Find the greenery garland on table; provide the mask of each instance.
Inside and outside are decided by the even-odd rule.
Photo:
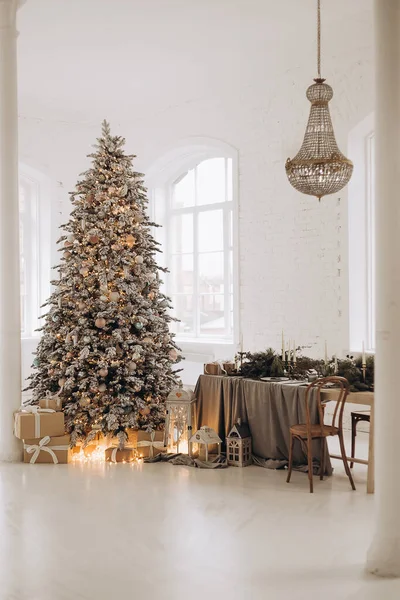
[[[297,355],[295,364],[291,361],[289,369],[285,369],[280,354],[276,353],[271,347],[265,351],[253,353],[249,352],[244,355],[242,364],[237,374],[250,378],[258,379],[262,377],[279,377],[287,375],[292,379],[301,379],[308,380],[312,374],[319,376],[337,375],[346,378],[349,382],[351,391],[364,391],[373,390],[374,384],[374,356],[369,356],[366,358],[365,381],[364,380],[361,357],[356,359],[349,355],[344,359],[337,359],[335,365],[335,358],[331,358],[326,362],[320,359],[313,359],[307,356]]]

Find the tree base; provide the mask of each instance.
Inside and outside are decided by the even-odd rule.
[[[368,572],[379,577],[396,578],[400,577],[400,536],[392,537],[388,537],[381,535],[377,535],[374,539],[367,555],[367,563],[366,567]]]

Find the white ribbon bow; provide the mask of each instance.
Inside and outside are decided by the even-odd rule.
[[[58,464],[58,459],[54,451],[55,450],[68,450],[69,446],[67,445],[54,446],[48,447],[48,445],[51,439],[49,436],[45,436],[40,440],[38,444],[32,445],[28,445],[24,444],[24,448],[28,454],[33,454],[30,461],[30,464],[34,464],[36,461],[41,451],[48,452],[51,456],[54,464]]]
[[[53,413],[57,412],[53,409],[47,409],[49,408],[44,409],[37,406],[31,405],[26,406],[22,406],[17,414],[16,418],[17,420],[18,414],[25,413],[33,414],[35,421],[35,430],[34,437],[39,439],[40,435],[40,414],[45,413]]]
[[[155,441],[155,431],[153,431],[150,435],[150,440],[146,440],[140,441],[137,443],[137,447],[145,447],[149,446],[149,456],[152,457],[154,456],[154,448],[156,448],[160,449],[165,447],[163,441]]]

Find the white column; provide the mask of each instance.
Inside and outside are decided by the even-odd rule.
[[[17,461],[21,459],[21,443],[13,435],[13,413],[21,404],[21,344],[20,319],[19,219],[18,196],[18,123],[17,100],[17,42],[16,15],[18,4],[17,0],[0,0],[0,461]]]
[[[400,389],[398,376],[400,364],[400,0],[375,0],[376,67],[376,274],[376,348],[375,391],[376,497],[375,536],[368,554],[367,566],[369,571],[380,576],[400,576],[400,461],[399,457]]]

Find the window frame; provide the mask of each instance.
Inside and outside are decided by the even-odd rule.
[[[51,184],[49,178],[39,171],[25,164],[19,164],[19,190],[22,186],[27,191],[26,198],[26,214],[23,239],[27,287],[26,294],[26,328],[22,329],[23,324],[21,320],[21,336],[23,340],[40,338],[40,332],[35,331],[40,326],[41,306],[50,297],[51,285],[51,251],[52,233],[51,229],[52,217],[52,205],[50,201],[52,193]],[[21,212],[18,216],[21,220]]]
[[[207,354],[207,361],[218,355],[229,356],[239,349],[240,331],[240,300],[239,255],[239,157],[237,149],[226,143],[216,139],[193,136],[176,144],[155,161],[147,167],[146,184],[149,190],[150,214],[153,221],[157,223],[165,223],[167,218],[167,210],[170,200],[167,196],[171,185],[184,173],[203,161],[212,158],[230,158],[232,162],[232,251],[233,267],[232,271],[233,323],[232,339],[191,338],[177,335],[176,340],[188,360],[202,361]],[[159,265],[168,267],[166,246],[167,242],[166,227],[161,227],[158,231],[157,239],[166,251],[159,256]],[[166,285],[163,292],[167,293]]]
[[[210,159],[206,158],[200,161],[167,185],[166,194],[166,217],[165,221],[167,232],[165,243],[165,252],[168,258],[168,264],[171,265],[173,257],[180,255],[171,251],[169,233],[172,229],[172,221],[176,216],[191,214],[193,218],[193,299],[195,307],[193,311],[193,333],[187,335],[177,332],[176,337],[178,341],[196,341],[223,342],[234,343],[235,322],[230,328],[231,301],[234,303],[234,275],[233,271],[235,262],[233,259],[232,273],[230,266],[230,256],[234,251],[233,239],[230,239],[230,223],[234,218],[234,205],[232,193],[232,200],[228,200],[228,176],[229,172],[228,161],[233,159],[229,157],[211,157],[215,158],[223,158],[225,162],[225,197],[224,201],[204,205],[198,204],[197,169],[199,165]],[[222,210],[223,220],[223,241],[224,281],[224,335],[214,337],[201,332],[200,315],[201,311],[200,302],[203,295],[199,291],[199,257],[201,253],[198,248],[198,226],[200,213]],[[193,206],[174,208],[173,201],[174,187],[179,179],[192,169],[194,170],[195,188],[195,202]],[[167,274],[166,295],[175,296],[186,295],[182,293],[172,293],[170,286],[171,275]],[[233,163],[231,170],[233,175]]]
[[[374,150],[374,114],[371,114],[356,126],[349,135],[349,154],[352,158],[354,165],[354,174],[349,184],[348,201],[348,244],[349,284],[349,347],[351,352],[361,352],[364,343],[365,351],[373,354],[375,350],[375,296],[374,292],[375,284],[375,176],[374,163],[375,159]]]
[[[38,183],[26,176],[19,177],[19,201],[21,198],[21,190],[23,190],[24,196],[24,212],[19,211],[20,226],[22,230],[22,244],[20,238],[20,260],[24,258],[24,267],[25,283],[26,287],[24,296],[21,292],[21,299],[24,303],[24,321],[21,314],[21,337],[33,337],[35,329],[38,327],[38,313],[40,302],[39,291],[40,269],[39,242],[38,238],[39,218],[39,188]]]

